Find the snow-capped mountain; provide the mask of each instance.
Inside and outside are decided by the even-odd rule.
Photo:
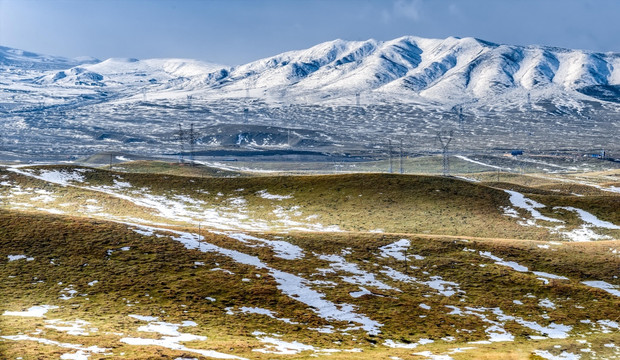
[[[545,95],[552,91],[574,94],[579,99],[578,92],[599,98],[616,92],[620,81],[620,55],[537,46],[512,46],[495,44],[472,38],[426,39],[408,36],[385,42],[373,40],[357,42],[337,40],[320,44],[309,49],[289,52],[225,70],[220,76],[207,75],[202,82],[196,79],[190,83],[234,94],[248,88],[253,96],[265,94],[305,98],[311,100],[348,96],[360,93],[371,99],[391,99],[421,101],[427,100],[442,103],[465,103],[493,99],[499,95],[515,92],[521,95],[528,93]],[[615,99],[605,96],[605,101]]]
[[[190,78],[207,74],[222,67],[194,60],[178,59],[156,59],[142,60],[127,58],[111,58],[104,61],[49,73],[36,80],[40,84],[52,85],[105,86],[122,87],[143,86],[149,84],[159,84],[171,81],[181,82],[189,80]]]
[[[320,132],[314,139],[296,138],[295,144],[327,144],[350,141],[355,145],[392,134],[421,134],[430,142],[439,127],[457,127],[470,132],[471,146],[515,146],[514,134],[518,134],[523,147],[536,146],[548,138],[537,138],[537,132],[553,133],[557,139],[582,147],[609,148],[608,142],[620,135],[616,115],[620,110],[620,54],[583,51],[541,46],[513,46],[496,44],[473,38],[428,39],[408,36],[388,41],[329,41],[304,50],[291,51],[238,66],[227,66],[186,59],[137,59],[113,58],[102,61],[90,58],[74,59],[42,55],[0,46],[0,129],[5,143],[26,143],[38,152],[63,145],[56,138],[60,133],[65,141],[106,148],[112,145],[134,149],[139,143],[145,153],[161,142],[175,143],[171,124],[183,122],[203,123],[206,130],[232,124],[250,124],[281,129],[302,129]],[[226,129],[226,134],[209,134],[203,141],[220,146],[219,138],[238,138],[237,130]],[[268,131],[257,138],[280,138],[281,134]],[[488,141],[490,133],[504,138]]]
[[[34,70],[43,71],[59,69],[67,69],[84,64],[90,64],[99,62],[98,59],[87,57],[83,58],[71,59],[55,56],[44,55],[16,49],[0,46],[0,69],[4,71],[11,68],[25,70]]]
[[[389,100],[451,104],[496,101],[498,96],[516,94],[524,100],[529,92],[535,99],[559,96],[583,99],[582,94],[607,101],[616,101],[620,83],[620,54],[606,54],[539,46],[513,46],[496,44],[472,38],[427,39],[408,36],[389,41],[352,41],[336,40],[320,44],[308,49],[288,52],[235,67],[210,64],[194,60],[172,59],[116,59],[81,61],[40,55],[7,48],[0,48],[0,64],[4,69],[38,70],[41,74],[18,80],[43,87],[75,87],[87,90],[96,87],[124,88],[125,95],[138,95],[145,91],[157,98],[184,95],[281,99],[311,103],[361,94],[366,102]]]

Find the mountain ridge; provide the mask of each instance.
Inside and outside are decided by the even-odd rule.
[[[326,89],[373,91],[391,83],[399,91],[412,91],[426,97],[437,99],[450,92],[468,90],[474,98],[480,98],[500,92],[504,88],[522,87],[529,90],[544,85],[559,84],[563,90],[573,90],[586,86],[620,84],[620,71],[615,71],[618,55],[539,46],[517,46],[496,44],[473,38],[426,39],[412,36],[407,36],[388,41],[371,40],[354,42],[337,40],[320,44],[305,50],[288,52],[230,69],[229,80],[237,81],[245,78],[257,88],[270,88],[281,84],[299,88],[301,84],[315,82],[317,86],[308,85],[309,90]]]
[[[87,89],[91,87],[109,87],[124,88],[124,97],[137,98],[146,91],[156,98],[192,96],[205,96],[239,98],[247,97],[289,101],[314,102],[363,94],[367,102],[391,100],[450,104],[484,102],[511,91],[521,94],[526,92],[543,93],[550,89],[583,100],[583,95],[597,101],[620,102],[616,94],[620,94],[620,54],[595,52],[534,45],[523,46],[499,44],[472,37],[436,39],[430,39],[413,36],[403,36],[389,41],[374,40],[352,41],[337,39],[321,43],[307,49],[289,51],[237,66],[229,66],[188,59],[126,59],[112,58],[101,61],[89,59],[85,61],[43,55],[0,46],[0,64],[5,72],[11,67],[41,72],[35,77],[18,79],[42,86],[77,87]]]

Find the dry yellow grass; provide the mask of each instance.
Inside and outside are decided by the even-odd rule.
[[[0,262],[10,254],[27,254],[36,260],[2,263],[0,275],[5,280],[0,285],[0,311],[25,309],[36,304],[54,304],[62,307],[49,313],[49,318],[84,319],[100,329],[95,335],[83,337],[47,330],[41,336],[58,341],[107,347],[114,354],[105,358],[121,359],[172,358],[197,355],[155,347],[133,347],[119,342],[120,335],[158,338],[158,335],[136,331],[144,323],[127,317],[128,314],[154,315],[171,322],[196,321],[200,326],[183,330],[208,337],[208,341],[185,344],[258,359],[274,358],[251,350],[264,347],[250,334],[254,331],[283,334],[287,341],[295,340],[324,348],[362,348],[364,352],[354,354],[356,358],[411,357],[414,351],[431,351],[437,354],[446,353],[455,347],[476,346],[475,350],[450,355],[455,359],[480,358],[527,358],[534,349],[554,349],[554,345],[570,346],[571,340],[527,341],[529,332],[513,323],[505,325],[516,337],[515,342],[468,346],[467,341],[484,340],[486,323],[475,317],[454,317],[441,310],[447,305],[463,307],[462,298],[467,306],[488,308],[499,307],[512,314],[543,323],[547,321],[539,317],[538,299],[549,298],[560,307],[548,312],[549,320],[573,326],[575,331],[586,334],[590,329],[579,320],[613,319],[620,304],[616,298],[600,290],[590,289],[579,283],[586,278],[617,283],[618,258],[609,251],[610,247],[618,248],[618,242],[565,244],[549,250],[538,248],[540,242],[478,239],[466,242],[448,238],[409,237],[413,243],[408,253],[424,256],[412,264],[420,269],[407,269],[404,263],[381,257],[378,248],[402,238],[404,234],[323,234],[301,233],[262,235],[267,238],[279,238],[304,249],[306,257],[298,262],[280,259],[267,247],[251,247],[222,235],[204,234],[209,243],[257,257],[275,268],[307,278],[337,282],[337,287],[315,285],[330,301],[354,304],[363,313],[384,324],[381,335],[373,337],[354,331],[353,337],[336,334],[321,334],[307,329],[328,324],[304,305],[283,295],[267,271],[236,263],[226,256],[189,250],[167,237],[141,236],[121,224],[70,217],[0,211]],[[340,254],[347,248],[346,260],[366,271],[376,273],[385,265],[426,280],[423,270],[460,284],[467,296],[439,296],[420,286],[401,283],[382,277],[383,281],[403,291],[372,289],[385,297],[368,296],[353,298],[348,294],[360,288],[342,281],[339,273],[316,278],[317,269],[331,266],[313,254]],[[55,357],[67,352],[56,347],[27,342],[0,341],[0,352],[8,357],[40,358]],[[569,276],[570,281],[553,281],[544,286],[533,274],[519,273],[465,250],[487,251],[536,270]],[[43,328],[44,320],[0,316],[0,334],[28,333]],[[269,309],[300,324],[288,324],[259,315],[225,315],[225,307],[256,306]],[[388,339],[404,342],[414,342],[422,338],[434,339],[435,343],[410,350],[374,346]],[[595,334],[585,336],[602,355],[607,350],[601,344],[618,338]],[[64,301],[57,298],[68,284],[85,295]],[[217,267],[233,271],[232,275],[210,270]],[[447,343],[439,339],[453,335],[457,342]],[[431,312],[418,307],[422,302],[436,310]],[[313,353],[305,352],[292,358],[310,358]],[[340,353],[332,358],[350,358],[352,354]],[[473,333],[458,333],[455,329],[469,328]],[[525,305],[514,306],[513,299],[521,299]],[[94,279],[101,282],[93,287],[86,284]],[[204,300],[207,296],[217,298],[214,303]],[[537,298],[529,301],[525,294],[533,294]],[[194,261],[204,262],[205,266],[195,266]],[[129,246],[127,252],[118,249]]]
[[[549,244],[553,238],[543,229],[522,227],[498,209],[510,203],[503,189],[516,186],[529,197],[548,205],[545,214],[554,206],[577,206],[609,221],[620,223],[618,196],[564,196],[537,183],[538,189],[512,183],[475,184],[437,177],[369,174],[326,176],[235,178],[206,178],[160,174],[133,174],[96,170],[85,173],[87,186],[114,186],[114,179],[131,183],[132,187],[118,192],[131,195],[135,189],[148,188],[148,194],[160,196],[189,195],[206,203],[205,207],[221,205],[223,198],[244,197],[251,217],[275,221],[273,209],[299,206],[305,216],[316,213],[324,225],[338,225],[344,232],[249,232],[261,238],[286,241],[303,249],[305,257],[297,262],[278,258],[273,250],[256,242],[242,243],[223,235],[204,232],[206,242],[255,257],[274,268],[309,279],[336,283],[314,283],[312,288],[323,293],[328,301],[354,305],[356,310],[383,324],[382,333],[372,337],[361,331],[350,331],[351,335],[323,334],[310,329],[331,324],[343,329],[348,324],[325,320],[303,304],[285,295],[267,269],[240,264],[219,253],[188,250],[168,236],[142,236],[122,224],[105,221],[105,216],[130,217],[165,223],[169,228],[196,232],[195,224],[167,220],[151,210],[110,195],[74,187],[62,187],[5,171],[0,172],[4,179],[31,191],[10,199],[35,204],[32,193],[36,189],[52,192],[57,199],[37,206],[57,207],[62,203],[74,204],[63,207],[70,216],[44,215],[37,211],[0,211],[0,311],[25,309],[38,303],[62,306],[48,314],[50,318],[87,320],[100,330],[92,336],[74,336],[44,328],[45,320],[0,316],[0,335],[44,331],[40,336],[57,341],[107,347],[115,359],[198,357],[193,353],[150,346],[129,346],[119,341],[122,336],[160,338],[157,334],[136,330],[146,323],[129,318],[129,314],[153,315],[174,323],[192,319],[198,326],[182,330],[209,338],[184,345],[264,360],[275,356],[252,351],[264,347],[251,332],[280,333],[286,341],[298,341],[322,348],[363,349],[361,353],[334,353],[330,358],[388,359],[393,356],[412,359],[419,350],[446,355],[459,346],[477,348],[449,355],[455,359],[534,359],[533,350],[560,351],[553,346],[578,354],[581,348],[572,341],[581,333],[599,356],[612,356],[614,350],[603,344],[620,342],[618,333],[605,334],[580,320],[618,320],[619,299],[604,291],[585,286],[581,281],[597,280],[619,285],[619,241]],[[508,314],[545,325],[554,322],[572,326],[574,336],[568,339],[528,340],[537,333],[510,320],[503,326],[515,336],[514,342],[471,345],[470,341],[486,340],[489,323],[478,317],[449,315],[446,306],[501,309]],[[343,280],[347,272],[323,273],[317,270],[334,266],[320,255],[342,255],[347,261],[396,289],[371,289],[374,294],[353,298],[350,294],[361,287]],[[0,341],[0,354],[8,358],[56,358],[69,351],[35,342]],[[386,267],[409,274],[424,283],[436,276],[458,284],[463,293],[443,297],[423,284],[398,282],[382,274]],[[571,280],[552,280],[546,285],[531,272],[516,272],[480,255],[481,250],[538,271],[566,276]],[[403,238],[412,240],[407,254],[424,257],[406,263],[381,256],[379,248]],[[241,306],[266,308],[298,324],[291,324],[261,315],[237,313]],[[95,199],[107,215],[94,219],[80,211],[87,199]],[[382,345],[387,339],[409,344],[427,338],[435,342],[412,349],[392,349]],[[82,295],[65,301],[57,298],[69,283]],[[260,190],[293,197],[275,201],[258,196]],[[10,254],[27,254],[36,260],[5,262]],[[578,224],[575,215],[556,213],[572,227]],[[281,358],[312,358],[313,352],[277,356]],[[538,301],[549,298],[558,308],[542,309]],[[386,232],[380,234],[367,232],[379,228]],[[454,343],[441,340],[447,336],[454,337]],[[237,315],[225,315],[230,306]],[[46,169],[70,169],[74,167],[59,166]],[[94,280],[101,281],[95,287],[87,284]],[[420,304],[429,305],[432,311],[421,308]],[[94,353],[90,359],[104,358]],[[233,272],[212,271],[219,268]]]

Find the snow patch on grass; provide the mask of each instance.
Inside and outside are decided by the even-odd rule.
[[[411,245],[410,240],[406,239],[402,239],[398,241],[391,244],[380,247],[378,248],[381,252],[381,257],[386,258],[391,257],[397,260],[405,261],[406,259],[405,254],[407,250]]]
[[[303,351],[314,351],[317,349],[310,345],[306,345],[302,343],[295,341],[291,342],[287,342],[273,337],[263,336],[265,337],[259,337],[258,340],[269,345],[262,349],[253,349],[253,351],[264,353],[276,354],[285,355],[292,355],[297,354]]]
[[[80,335],[85,336],[89,335],[89,331],[92,332],[96,332],[98,329],[92,328],[87,330],[85,327],[91,324],[86,321],[78,319],[70,321],[64,321],[57,319],[52,320],[47,320],[45,327],[53,329],[61,332],[65,332],[69,335]]]
[[[350,292],[349,295],[355,298],[358,298],[365,295],[372,295],[372,292],[367,289],[363,287],[359,287],[360,290],[355,292]]]
[[[562,231],[561,228],[552,229],[551,228],[552,232],[559,233],[567,239],[571,241],[578,242],[583,242],[601,240],[607,240],[612,238],[606,235],[600,235],[590,229],[589,225],[584,224],[580,228],[574,229],[570,231]]]
[[[557,308],[556,307],[556,306],[551,300],[547,299],[541,299],[538,304],[539,306],[548,308],[553,309]]]
[[[425,357],[425,359],[432,360],[453,360],[453,358],[448,355],[438,355],[434,354],[430,351],[424,351],[422,352],[418,352],[413,354]]]
[[[459,289],[459,284],[454,282],[442,280],[444,279],[440,276],[432,276],[430,280],[421,282],[421,283],[430,287],[438,291],[442,295],[450,297],[458,292],[464,292]]]
[[[380,272],[394,280],[409,283],[415,283],[427,286],[435,290],[440,294],[448,297],[458,293],[464,293],[464,291],[459,288],[460,284],[453,282],[444,280],[441,276],[431,276],[429,281],[423,281],[398,271],[387,266],[384,266]]]
[[[541,325],[533,321],[527,321],[520,317],[505,314],[500,308],[481,308],[467,307],[463,310],[453,306],[446,306],[454,310],[449,315],[465,316],[466,315],[475,316],[479,318],[484,322],[491,325],[484,331],[489,335],[488,342],[506,341],[510,341],[514,340],[514,336],[504,329],[504,325],[509,321],[513,321],[522,326],[539,333],[549,338],[556,339],[563,339],[569,337],[568,332],[572,330],[572,326],[559,324],[553,322],[546,326]],[[496,320],[491,319],[486,315],[489,312],[494,315]]]
[[[550,279],[565,280],[569,280],[567,277],[556,275],[544,272],[532,271],[534,272],[531,272],[537,276]]]
[[[417,279],[408,275],[398,271],[390,267],[386,266],[384,266],[382,270],[379,271],[384,274],[390,278],[396,281],[399,281],[408,283],[417,282]]]
[[[73,285],[70,285],[61,290],[61,295],[59,298],[59,299],[64,300],[68,300],[73,298],[76,296],[77,292],[73,287]]]
[[[580,355],[571,353],[564,351],[558,355],[554,355],[548,351],[546,350],[535,350],[533,353],[536,355],[548,360],[578,360],[582,357]]]
[[[593,226],[608,229],[613,229],[618,230],[620,227],[610,222],[601,220],[594,215],[588,212],[578,208],[567,206],[560,206],[558,207],[554,207],[554,209],[562,209],[570,211],[577,213],[582,220],[586,223]]]
[[[563,222],[563,221],[553,218],[548,217],[541,214],[537,209],[545,208],[546,206],[528,198],[527,198],[522,194],[515,191],[507,190],[503,190],[510,195],[510,201],[514,207],[523,209],[529,212],[534,219],[546,221],[551,222]]]
[[[275,256],[283,259],[290,260],[298,260],[303,258],[304,254],[303,250],[299,247],[290,243],[284,241],[278,240],[270,240],[264,239],[249,235],[240,233],[223,233],[228,237],[235,239],[244,243],[248,243],[249,241],[253,241],[262,243],[270,247],[275,252]],[[218,232],[213,232],[215,233],[222,234]]]
[[[294,196],[290,195],[279,195],[271,194],[266,190],[262,190],[255,193],[260,197],[264,199],[275,200],[279,200],[279,201],[287,199],[290,199]]]
[[[62,186],[66,186],[70,185],[70,182],[84,182],[85,180],[83,173],[93,170],[85,169],[74,169],[73,171],[59,170],[42,170],[36,175],[29,170],[20,170],[14,167],[11,167],[6,169],[8,170],[22,175],[33,177],[45,181],[57,184]]]
[[[615,296],[616,296],[620,297],[620,291],[618,286],[608,283],[604,281],[583,281],[582,283],[588,286],[600,289],[605,291]]]
[[[158,320],[158,317],[148,316],[144,316],[140,315],[130,314],[128,316],[137,320],[150,322]]]
[[[47,345],[76,350],[83,353],[84,356],[89,355],[92,353],[102,353],[108,350],[97,346],[84,347],[83,345],[79,344],[63,343],[43,338],[38,338],[26,335],[13,335],[11,336],[0,336],[0,338],[16,341],[32,341]]]
[[[238,310],[242,313],[247,314],[253,314],[264,315],[273,319],[277,320],[282,321],[289,324],[299,324],[296,322],[291,321],[291,319],[287,318],[280,318],[275,315],[277,314],[268,309],[261,308],[257,307],[242,307]],[[234,313],[231,308],[229,310],[229,314]]]
[[[58,306],[48,305],[41,305],[39,306],[35,306],[31,307],[25,311],[6,311],[2,314],[5,316],[11,316],[32,317],[44,317],[46,313],[50,310],[59,308]]]
[[[518,264],[518,263],[510,261],[504,261],[503,259],[493,255],[490,252],[486,251],[488,252],[479,251],[480,255],[487,258],[491,259],[495,261],[495,264],[509,267],[516,271],[523,272],[528,272],[528,268],[524,266]]]
[[[404,343],[396,342],[390,339],[385,340],[384,345],[391,348],[395,348],[412,349],[417,347],[423,345],[429,344],[434,342],[433,340],[429,339],[421,338],[418,342],[412,343]]]
[[[181,344],[182,342],[197,341],[203,341],[207,339],[205,336],[202,336],[179,332],[179,327],[193,327],[198,325],[192,321],[184,321],[179,324],[163,322],[154,322],[152,317],[145,317],[137,315],[129,315],[133,318],[143,321],[153,321],[145,325],[138,328],[138,331],[145,332],[154,332],[163,335],[160,339],[144,338],[133,338],[129,337],[121,338],[120,341],[129,345],[142,346],[157,346],[164,347],[169,349],[195,353],[208,357],[223,359],[241,359],[243,358],[211,350],[195,349],[187,347]]]
[[[10,262],[19,260],[24,259],[27,261],[33,261],[34,259],[34,257],[29,257],[25,255],[7,255],[8,261]]]
[[[75,353],[68,353],[61,355],[60,359],[63,360],[87,360],[90,356],[90,354],[82,350],[79,350]]]
[[[530,272],[537,276],[546,283],[550,282],[546,279],[566,280],[570,280],[566,277],[557,275],[544,272],[535,271],[531,271],[526,267],[515,262],[511,261],[504,261],[503,259],[496,256],[487,251],[479,251],[480,255],[484,257],[495,261],[495,264],[509,267],[516,271],[523,272]]]
[[[365,271],[361,269],[355,264],[346,261],[344,257],[335,254],[333,255],[318,255],[319,259],[327,261],[331,263],[331,268],[340,271],[354,275],[352,276],[341,276],[342,280],[350,284],[366,286],[372,286],[384,290],[397,290],[377,279],[374,274]]]
[[[534,219],[529,219],[519,222],[524,226],[536,226],[548,229],[552,233],[559,234],[568,240],[577,242],[602,240],[611,239],[611,236],[600,235],[590,229],[592,227],[599,227],[609,229],[620,229],[620,227],[612,223],[598,219],[596,216],[588,212],[574,207],[566,206],[562,206],[554,207],[553,210],[561,209],[577,213],[584,223],[581,227],[571,230],[565,230],[565,226],[561,225],[553,227],[542,226],[537,224],[535,220],[540,220],[557,223],[564,223],[564,221],[546,216],[542,215],[537,209],[545,208],[546,206],[528,198],[522,194],[515,191],[507,190],[503,190],[510,195],[510,201],[514,207],[520,208],[528,211]],[[519,218],[518,214],[514,208],[508,207],[501,207],[504,211],[504,215]]]
[[[217,253],[230,258],[238,263],[255,267],[255,268],[267,270],[277,283],[277,288],[291,298],[308,306],[319,316],[327,320],[353,322],[359,324],[361,328],[370,334],[377,335],[383,324],[370,319],[365,315],[356,313],[353,305],[344,303],[336,304],[324,298],[324,294],[310,288],[311,282],[299,276],[275,269],[262,262],[259,258],[241,252],[220,247],[203,241],[199,242],[200,236],[195,234],[173,230],[156,228],[137,224],[129,224],[129,226],[136,227],[145,230],[156,231],[164,233],[173,234],[172,239],[181,243],[188,249],[196,249],[203,252]]]

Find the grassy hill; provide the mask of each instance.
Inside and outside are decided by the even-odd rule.
[[[386,256],[382,247],[401,241],[402,236],[371,234],[331,234],[292,233],[285,236],[265,234],[262,239],[280,240],[302,249],[304,256],[296,260],[284,259],[260,241],[239,241],[230,236],[203,232],[204,249],[188,249],[163,228],[149,235],[136,233],[134,226],[79,218],[3,211],[0,215],[0,241],[1,311],[22,311],[36,305],[58,306],[40,318],[0,315],[0,336],[19,334],[65,343],[106,348],[103,353],[89,352],[92,359],[201,357],[191,350],[173,350],[158,346],[133,346],[121,340],[128,338],[164,339],[164,335],[139,329],[148,323],[128,315],[157,316],[159,321],[177,325],[190,320],[197,325],[177,328],[180,333],[207,337],[182,344],[188,349],[206,349],[246,358],[267,359],[275,356],[255,351],[269,347],[264,338],[277,338],[288,343],[297,342],[316,348],[277,358],[308,358],[321,353],[319,349],[332,349],[334,358],[410,358],[413,352],[429,351],[435,354],[447,354],[457,348],[476,348],[449,355],[455,359],[480,358],[528,358],[536,350],[579,353],[586,347],[601,357],[618,355],[618,349],[604,345],[620,342],[617,330],[603,325],[618,318],[619,297],[581,283],[590,279],[618,284],[619,260],[609,247],[617,248],[617,243],[605,242],[547,244],[543,242],[486,240],[469,241],[440,238],[408,237],[407,260]],[[296,298],[285,295],[272,269],[312,281],[310,286],[333,304],[352,304],[355,311],[381,324],[379,334],[368,334],[353,322],[326,320]],[[11,359],[57,358],[75,350],[29,341],[4,340],[0,342],[0,353]],[[250,266],[216,250],[207,250],[207,244],[256,257],[271,269]],[[58,321],[70,323],[78,319],[89,323],[81,326],[89,335],[77,335],[49,327]],[[534,328],[553,328],[553,324],[566,326],[568,338],[550,338]],[[483,255],[487,253],[529,268],[527,272],[518,272]],[[513,341],[471,344],[505,331],[515,337]],[[417,280],[401,282],[388,275],[388,268]],[[543,281],[533,271],[554,274],[568,279]],[[392,348],[385,345],[411,346],[423,339],[425,344],[410,348]],[[363,287],[370,292],[356,298],[351,296]],[[7,260],[9,255],[23,255],[30,259]],[[347,263],[346,267],[336,267],[334,261]],[[574,339],[585,339],[585,344],[576,343]],[[445,281],[444,288],[433,283]],[[319,332],[320,327],[333,333]]]
[[[69,214],[85,214],[107,218],[139,218],[154,222],[190,225],[219,225],[247,230],[266,231],[305,229],[314,231],[337,230],[360,232],[411,233],[496,238],[551,240],[562,240],[562,235],[549,229],[552,224],[537,226],[524,226],[520,223],[528,216],[527,211],[517,209],[520,218],[506,216],[504,209],[511,206],[510,197],[502,188],[515,190],[547,206],[539,210],[542,214],[553,216],[566,222],[566,229],[577,229],[582,223],[575,214],[554,210],[553,206],[571,206],[588,211],[602,220],[620,224],[620,196],[608,195],[570,196],[538,188],[530,188],[508,183],[473,183],[453,178],[384,174],[356,174],[313,176],[269,176],[236,178],[194,177],[146,173],[123,173],[104,170],[63,166],[52,166],[26,169],[28,175],[49,174],[56,176],[69,176],[77,172],[81,180],[72,186],[61,186],[10,171],[0,171],[0,175],[15,188],[1,188],[17,209],[41,207],[41,202],[32,203],[33,194],[22,189],[43,189],[51,197],[42,207]],[[619,230],[600,229],[601,233],[614,238],[620,238]],[[86,201],[92,202],[90,209],[96,206],[97,211],[85,211]]]
[[[181,176],[200,177],[228,177],[249,176],[240,172],[229,171],[197,164],[195,166],[191,166],[187,163],[181,164],[173,162],[142,160],[126,162],[112,165],[112,169],[117,172],[138,173],[165,174]],[[101,169],[108,169],[110,168],[105,166]]]
[[[70,166],[46,166],[0,169],[0,358],[17,359],[149,359],[216,358],[281,359],[326,356],[337,359],[412,359],[534,359],[578,355],[582,359],[619,357],[620,252],[620,196],[585,184],[578,196],[561,182],[515,175],[494,181],[492,174],[479,174],[479,183],[454,178],[370,173],[314,176],[229,176],[214,170],[180,167],[165,163],[133,162],[121,171]],[[599,241],[570,242],[574,238]]]

